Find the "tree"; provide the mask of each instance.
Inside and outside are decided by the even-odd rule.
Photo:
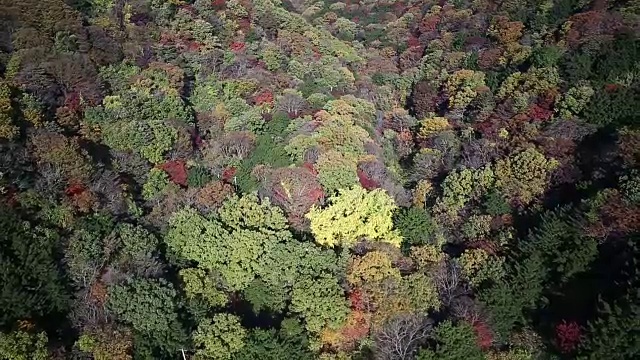
[[[314,206],[306,216],[311,222],[311,230],[316,240],[319,244],[331,247],[338,246],[350,247],[358,241],[364,238],[374,241],[388,242],[396,246],[400,246],[402,238],[398,230],[394,230],[392,216],[393,212],[396,208],[394,201],[384,190],[378,189],[368,192],[357,185],[351,189],[339,191],[338,195],[330,199],[330,205],[324,210]]]
[[[485,74],[481,72],[470,70],[459,70],[451,75],[447,80],[446,87],[449,98],[449,107],[452,109],[463,109],[474,100],[482,86],[486,88],[484,80]]]
[[[76,342],[76,346],[83,352],[91,354],[95,360],[130,360],[133,358],[131,349],[133,345],[130,331],[118,329],[107,326],[108,327],[97,329],[91,329],[83,333]]]
[[[348,312],[348,307],[343,292],[338,283],[336,278],[324,276],[316,279],[309,277],[303,277],[294,283],[292,290],[290,311],[298,314],[305,321],[305,328],[311,333],[318,334],[326,327],[337,329],[345,319]]]
[[[308,220],[304,216],[310,209],[314,205],[319,205],[324,199],[325,194],[312,168],[306,167],[295,168],[289,167],[269,170],[265,175],[265,180],[263,183],[265,195],[270,198],[274,205],[281,207],[287,215],[287,218],[292,227],[298,230],[308,229]]]
[[[206,320],[198,325],[198,327],[193,334],[193,341],[196,348],[195,359],[213,359],[218,360],[233,359],[235,354],[239,352],[245,345],[247,335],[247,331],[240,323],[240,319],[236,316],[229,314],[215,314],[211,320]]]
[[[484,359],[482,351],[476,344],[476,340],[473,328],[470,324],[464,322],[454,325],[451,321],[447,320],[436,327],[434,333],[434,337],[437,343],[435,349],[436,350],[426,349],[421,350],[418,356],[419,360],[443,359],[444,360],[480,360]]]
[[[130,324],[136,333],[148,342],[155,354],[173,354],[181,348],[186,346],[187,335],[179,319],[178,310],[177,293],[171,284],[163,280],[137,278],[128,283],[110,286],[107,307],[123,323]]]
[[[179,271],[179,275],[184,283],[184,288],[187,298],[193,299],[194,298],[200,297],[204,299],[210,307],[221,307],[227,304],[228,300],[228,296],[222,291],[218,289],[219,286],[212,275],[201,269],[195,268],[187,268]]]
[[[637,357],[640,352],[638,345],[638,340],[632,335],[638,327],[638,315],[640,310],[637,304],[637,295],[632,295],[623,298],[612,305],[604,303],[600,310],[599,317],[590,323],[586,341],[581,346],[583,355],[578,358],[583,359],[597,359],[602,356],[606,356],[613,359],[625,359]],[[634,296],[636,297],[636,301],[632,300]]]
[[[404,239],[407,246],[422,245],[430,243],[436,230],[436,224],[427,211],[418,207],[400,209],[394,216],[394,224],[395,228],[399,229]]]
[[[306,104],[305,100],[300,92],[292,89],[284,89],[283,94],[277,97],[276,109],[292,115],[297,116],[300,111],[304,108]]]
[[[31,334],[21,330],[17,330],[10,333],[4,333],[0,332],[0,358],[4,359],[19,360],[45,360],[49,358],[49,355],[47,349],[47,337],[45,333]]]
[[[388,320],[374,335],[375,347],[375,353],[376,359],[392,360],[402,360],[413,359],[415,354],[416,348],[426,340],[433,328],[430,319],[421,315],[415,314],[402,314]]]
[[[353,258],[349,267],[347,275],[347,281],[353,286],[360,287],[366,284],[375,284],[388,278],[395,279],[400,279],[400,271],[392,267],[391,259],[384,253],[380,251],[371,251],[361,257],[357,257]]]
[[[46,319],[55,319],[57,315],[65,313],[68,309],[70,295],[66,289],[66,283],[56,257],[60,239],[58,234],[53,230],[42,225],[36,226],[18,217],[16,213],[10,213],[4,204],[0,211],[0,226],[3,230],[0,234],[0,280],[3,285],[0,294],[0,326],[6,326],[18,320],[38,317]]]
[[[11,139],[18,135],[19,128],[12,123],[12,117],[11,90],[4,80],[0,80],[0,138]]]
[[[244,299],[250,303],[255,314],[259,314],[262,310],[269,313],[279,313],[284,310],[289,296],[288,289],[280,286],[281,284],[274,285],[272,282],[267,283],[259,278],[252,281],[243,291]]]
[[[543,154],[532,148],[527,149],[527,150],[498,161],[495,166],[496,186],[506,198],[521,204],[528,204],[536,197],[544,193],[551,171],[558,167],[559,163],[553,159],[546,159]]]
[[[328,195],[343,189],[348,189],[354,186],[358,180],[357,171],[357,165],[355,161],[335,151],[332,150],[320,155],[315,165],[318,172],[318,179]]]
[[[472,285],[476,287],[480,286],[485,281],[498,281],[504,274],[503,264],[504,259],[496,256],[492,256],[482,249],[466,249],[459,259],[463,273]]]
[[[302,327],[296,319],[287,318],[282,321],[279,330],[272,329],[268,330],[254,329],[250,332],[245,345],[235,357],[239,360],[253,360],[257,359],[274,360],[279,360],[285,358],[295,360],[310,360],[314,358],[308,347],[308,340]]]

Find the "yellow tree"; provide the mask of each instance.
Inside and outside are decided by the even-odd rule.
[[[338,195],[330,199],[331,205],[323,209],[314,206],[306,216],[311,222],[310,228],[316,240],[319,244],[331,247],[338,246],[350,246],[362,239],[373,241],[387,242],[399,247],[403,239],[398,231],[393,228],[392,214],[397,207],[393,199],[383,189],[378,189],[368,192],[359,185],[348,190],[341,190]]]

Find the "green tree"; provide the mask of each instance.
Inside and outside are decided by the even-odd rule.
[[[345,157],[341,154],[335,151],[330,151],[320,155],[315,166],[318,172],[318,180],[321,183],[327,194],[333,194],[337,191],[343,189],[348,189],[354,186],[358,181],[357,170],[357,166],[356,162],[349,158]]]
[[[315,358],[308,348],[308,340],[306,335],[304,329],[296,319],[288,318],[283,320],[278,330],[272,329],[267,330],[257,329],[252,330],[247,339],[245,347],[236,355],[236,359],[241,360],[253,360],[257,359],[272,360],[288,359],[295,360],[310,360]]]
[[[47,350],[47,335],[43,332],[36,334],[30,334],[26,332],[18,330],[10,333],[6,333],[0,332],[0,359],[13,360],[46,360],[50,358]]]
[[[280,209],[272,205],[267,199],[260,201],[254,193],[240,197],[233,197],[227,200],[218,211],[218,217],[206,218],[189,208],[176,212],[170,221],[170,227],[165,240],[170,250],[183,259],[197,262],[199,268],[221,276],[222,284],[232,290],[243,290],[259,277],[269,291],[291,286],[298,276],[309,274],[313,276],[324,273],[333,274],[337,271],[336,258],[327,251],[322,250],[312,244],[296,242],[287,226],[287,221]],[[253,300],[258,301],[256,297],[262,292],[257,281],[249,291]]]
[[[454,325],[451,321],[447,320],[436,327],[434,333],[434,337],[437,343],[434,350],[428,349],[424,349],[419,352],[418,359],[423,360],[483,360],[485,358],[481,350],[476,343],[476,337],[473,329],[471,325],[465,322]]]
[[[171,284],[163,280],[136,278],[126,284],[110,286],[108,290],[109,294],[107,304],[108,309],[122,322],[128,324],[151,346],[155,356],[175,353],[179,349],[186,346],[187,340],[187,335],[178,318],[178,304],[177,293]]]
[[[264,311],[278,313],[282,312],[285,308],[287,299],[288,299],[287,288],[280,286],[282,284],[273,285],[265,282],[261,279],[255,279],[243,290],[244,298],[252,304],[253,311],[257,314],[264,310]]]
[[[422,245],[429,244],[432,240],[436,230],[437,226],[435,222],[427,211],[424,209],[416,207],[412,207],[410,208],[403,208],[396,212],[394,219],[394,225],[400,232],[404,239],[407,246]]]
[[[286,56],[282,53],[278,47],[271,43],[267,43],[263,48],[261,53],[261,57],[269,71],[276,71],[281,68],[282,64],[286,62]]]
[[[222,360],[235,358],[235,354],[239,352],[245,345],[247,335],[247,331],[240,323],[240,318],[234,315],[228,314],[215,314],[211,320],[206,320],[198,325],[198,327],[193,334],[193,341],[196,348],[195,359],[218,359]]]
[[[447,79],[446,88],[449,95],[449,106],[453,109],[464,109],[477,95],[478,88],[485,86],[484,77],[485,79],[485,74],[479,71],[467,70],[459,70],[454,73]]]
[[[538,196],[543,194],[546,189],[551,171],[558,167],[559,163],[553,159],[548,159],[534,148],[530,148],[506,159],[502,159],[497,162],[494,169],[496,179],[495,186],[509,200],[518,200],[523,204],[528,204]]]
[[[593,321],[589,323],[589,328],[586,340],[582,345],[584,355],[577,358],[582,359],[587,359],[594,360],[603,358],[620,360],[637,358],[640,354],[640,344],[638,338],[634,335],[640,326],[640,311],[639,300],[637,294],[622,298],[611,306],[605,302],[599,312],[599,317]]]
[[[0,245],[0,281],[3,285],[0,291],[0,326],[6,326],[20,319],[39,317],[45,318],[65,313],[68,308],[70,298],[62,272],[58,265],[57,252],[60,239],[56,232],[42,226],[35,226],[17,216],[17,211],[9,213],[6,207],[0,209]]]
[[[354,286],[359,287],[365,284],[376,284],[385,280],[386,279],[400,279],[400,271],[397,269],[392,267],[391,259],[383,252],[379,251],[371,251],[361,257],[354,257],[349,266],[347,277],[347,281]]]
[[[295,313],[299,314],[302,319],[304,319],[306,329],[311,333],[318,334],[326,327],[337,329],[346,318],[348,311],[347,303],[344,297],[344,293],[336,278],[324,276],[316,279],[309,277],[305,277],[300,279],[293,285],[290,310]]]
[[[208,303],[210,307],[222,307],[228,303],[228,296],[222,291],[218,289],[219,285],[217,283],[215,278],[202,269],[194,268],[187,268],[179,271],[179,274],[184,284],[184,288],[187,298],[192,298],[201,297]]]
[[[492,256],[484,250],[480,249],[466,249],[459,259],[463,273],[472,285],[476,287],[480,286],[485,281],[496,281],[501,279],[504,275],[504,270],[503,265],[504,259],[496,256]]]

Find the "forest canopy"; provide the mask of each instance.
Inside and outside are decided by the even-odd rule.
[[[486,0],[318,0],[0,0],[0,360],[150,360],[154,359],[231,360],[476,360],[640,359],[640,1],[595,0],[498,1]]]

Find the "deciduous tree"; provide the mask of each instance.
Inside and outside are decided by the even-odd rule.
[[[399,230],[394,230],[392,216],[396,206],[393,200],[384,190],[378,189],[368,192],[361,187],[357,186],[351,189],[340,191],[338,195],[330,200],[330,205],[324,209],[313,207],[307,215],[311,222],[311,230],[317,242],[330,247],[339,246],[350,247],[358,241],[365,238],[374,241],[387,242],[399,247],[402,240]]]

